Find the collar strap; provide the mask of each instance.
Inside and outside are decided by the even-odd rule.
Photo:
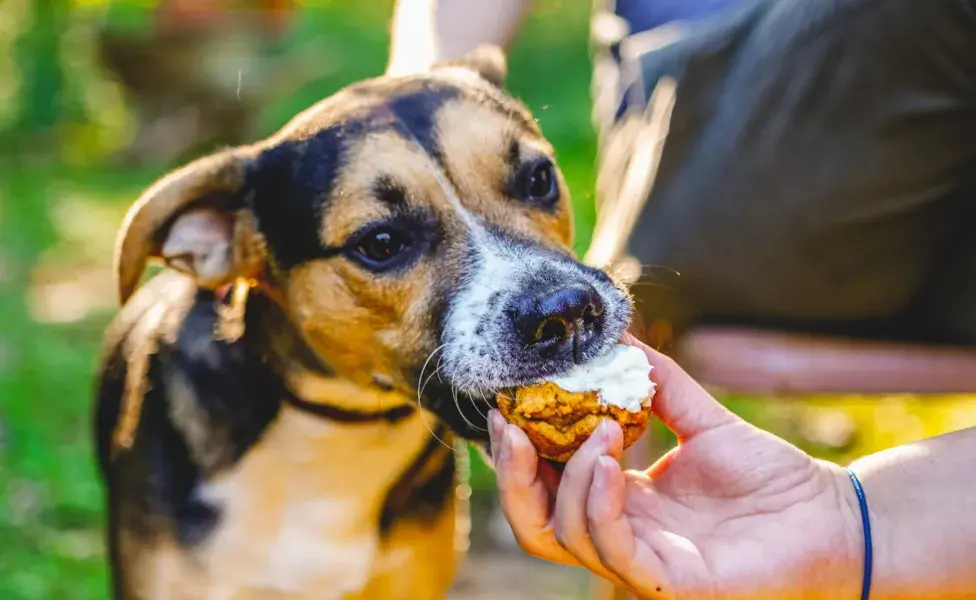
[[[379,411],[362,411],[343,408],[332,405],[309,402],[289,393],[285,395],[286,402],[299,410],[334,421],[345,423],[370,423],[384,421],[392,425],[415,413],[415,407],[408,405],[401,405],[390,409]]]

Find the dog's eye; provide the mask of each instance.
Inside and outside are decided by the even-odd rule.
[[[554,166],[547,158],[528,164],[523,170],[517,186],[518,195],[528,201],[546,206],[552,205],[558,198],[559,190]]]
[[[412,242],[411,238],[404,232],[388,227],[379,227],[365,234],[359,241],[355,248],[356,254],[370,266],[381,267],[390,262],[410,246]]]

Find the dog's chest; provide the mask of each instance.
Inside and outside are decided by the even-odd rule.
[[[419,414],[396,424],[336,424],[286,407],[257,447],[251,450],[235,469],[211,481],[200,491],[203,497],[221,508],[221,522],[213,536],[194,552],[207,582],[207,600],[249,598],[342,598],[363,589],[372,574],[385,561],[380,549],[379,515],[387,490],[426,442],[428,434]]]

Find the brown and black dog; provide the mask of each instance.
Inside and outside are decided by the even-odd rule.
[[[271,139],[204,158],[161,179],[130,210],[120,235],[116,259],[123,310],[110,328],[98,388],[97,432],[99,459],[108,490],[109,542],[116,599],[431,599],[444,597],[454,575],[455,471],[451,439],[486,440],[486,416],[496,390],[542,379],[609,350],[629,324],[631,308],[627,294],[602,272],[583,265],[571,256],[571,206],[550,146],[525,108],[503,92],[504,56],[490,47],[417,76],[369,80],[346,88],[301,114]],[[148,261],[160,258],[169,268],[136,291]]]

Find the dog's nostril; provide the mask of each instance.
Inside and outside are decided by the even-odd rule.
[[[537,343],[543,342],[560,341],[569,337],[571,326],[559,318],[551,318],[544,321],[540,326],[537,331],[534,342]]]
[[[561,343],[583,333],[590,332],[602,322],[604,306],[598,293],[591,286],[583,284],[561,288],[540,294],[526,295],[518,299],[512,306],[509,312],[518,335],[522,343],[527,346],[538,344],[548,346]]]
[[[597,322],[603,315],[604,311],[602,303],[595,304],[589,304],[584,311],[581,318],[584,325],[591,325]]]

